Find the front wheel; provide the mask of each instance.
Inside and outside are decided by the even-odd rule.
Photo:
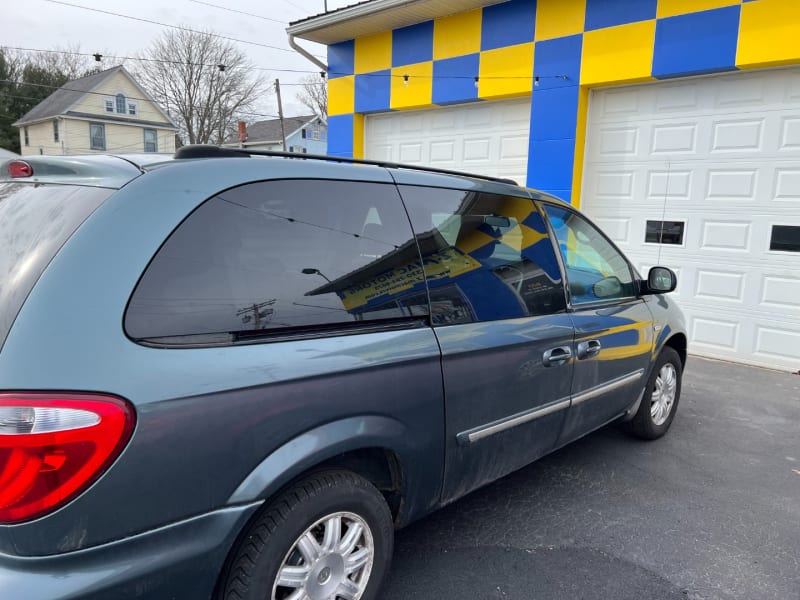
[[[248,528],[231,562],[221,599],[228,600],[373,600],[388,569],[393,547],[393,526],[390,511],[382,495],[369,481],[349,471],[328,471],[314,474],[296,483],[268,506]]]
[[[645,389],[642,401],[636,414],[632,420],[625,424],[628,431],[632,434],[643,439],[653,440],[662,437],[668,430],[674,418],[680,397],[682,373],[682,362],[677,352],[672,347],[665,347],[660,353]]]

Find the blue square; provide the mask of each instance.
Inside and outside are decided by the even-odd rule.
[[[539,77],[538,85],[533,88],[539,90],[577,86],[580,80],[580,71],[583,35],[579,34],[570,36],[537,42],[535,46],[534,61],[534,75]]]
[[[571,192],[572,194],[572,189],[549,189],[535,188],[541,191],[547,193],[567,202],[572,204]],[[532,184],[528,183],[528,187],[533,187]]]
[[[571,189],[574,163],[575,139],[570,139],[558,140],[530,141],[529,150],[527,180],[529,186],[543,190],[564,190]]]
[[[395,30],[392,34],[392,66],[400,66],[431,61],[433,56],[433,20]]]
[[[519,44],[532,42],[534,38],[536,15],[536,0],[512,0],[483,8],[482,18],[481,50],[495,49]]]
[[[576,135],[579,87],[563,87],[550,89],[535,89],[532,98],[531,125],[531,139],[536,141],[574,139]]]
[[[328,46],[328,77],[333,78],[350,75],[354,74],[354,55],[355,51],[354,40],[339,43]]]
[[[587,0],[584,31],[588,31],[642,21],[655,19],[657,12],[657,0]]]
[[[475,84],[475,80],[479,73],[479,53],[447,59],[434,61],[433,66],[433,84],[432,103],[437,104],[449,104],[478,100],[478,90]]]
[[[328,146],[327,153],[332,156],[353,157],[354,123],[354,116],[350,114],[348,115],[341,115],[329,116],[327,120],[328,128]]]
[[[390,107],[391,85],[391,71],[387,69],[363,74],[355,75],[355,112],[359,113],[382,112],[389,111]]]
[[[741,6],[732,6],[717,9],[676,16],[658,20],[656,27],[652,75],[657,78],[664,78],[693,75],[735,70],[738,34]]]

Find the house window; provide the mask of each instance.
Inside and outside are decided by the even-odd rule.
[[[90,148],[93,150],[99,150],[106,151],[105,129],[104,124],[90,123]]]
[[[321,132],[319,124],[315,124],[308,128],[303,130],[302,137],[305,139],[320,140],[322,139]]]
[[[27,126],[26,125],[23,129],[24,133],[24,142],[25,146],[29,146],[29,130]]]
[[[124,94],[120,93],[116,95],[116,112],[122,114],[126,114],[126,98]]]
[[[58,120],[53,119],[53,138],[55,143],[59,143],[59,131]]]
[[[158,152],[157,135],[157,130],[153,129],[144,129],[144,152]]]
[[[772,228],[770,243],[770,250],[775,251],[800,252],[800,226],[782,225],[773,225]]]
[[[683,245],[685,223],[682,221],[654,221],[648,220],[646,224],[645,243],[651,243],[669,245]]]
[[[114,100],[109,98],[107,98],[104,103],[106,112],[113,113],[114,111]]]
[[[128,103],[128,114],[131,115],[136,115],[137,107],[136,103]]]

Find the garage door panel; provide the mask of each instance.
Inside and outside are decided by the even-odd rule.
[[[654,264],[663,264],[679,271],[679,284],[673,295],[685,310],[692,353],[793,370],[800,367],[800,252],[769,250],[774,225],[800,225],[800,69],[786,71],[763,71],[597,91],[592,92],[587,136],[582,207],[634,261],[643,274]],[[682,244],[662,244],[646,242],[647,221],[683,222]]]
[[[430,110],[399,112],[367,116],[365,131],[365,154],[367,158],[428,165],[439,168],[470,171],[489,176],[509,177],[523,184],[526,179],[530,122],[530,100],[515,100],[511,101],[473,103]]]

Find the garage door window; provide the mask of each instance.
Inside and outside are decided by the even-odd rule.
[[[666,245],[683,245],[685,224],[683,221],[657,221],[647,220],[646,225],[645,242]]]
[[[401,185],[401,194],[408,209],[422,254],[431,298],[432,320],[435,325],[448,325],[473,321],[485,321],[556,313],[565,310],[566,302],[560,270],[541,215],[531,199],[503,195]]]
[[[544,205],[556,235],[566,267],[572,303],[578,304],[622,299],[635,296],[635,291],[631,270],[627,261],[599,230],[579,215],[567,209],[551,205]]]
[[[791,226],[773,225],[772,230],[770,244],[770,250],[777,251],[800,252],[800,226]]]
[[[200,206],[167,240],[150,265],[134,292],[126,317],[126,329],[131,338],[154,343],[233,343],[272,338],[276,335],[321,335],[347,328],[357,331],[390,325],[413,326],[413,319],[428,315],[422,269],[409,222],[394,186],[371,183],[296,180],[252,183],[222,193]]]

